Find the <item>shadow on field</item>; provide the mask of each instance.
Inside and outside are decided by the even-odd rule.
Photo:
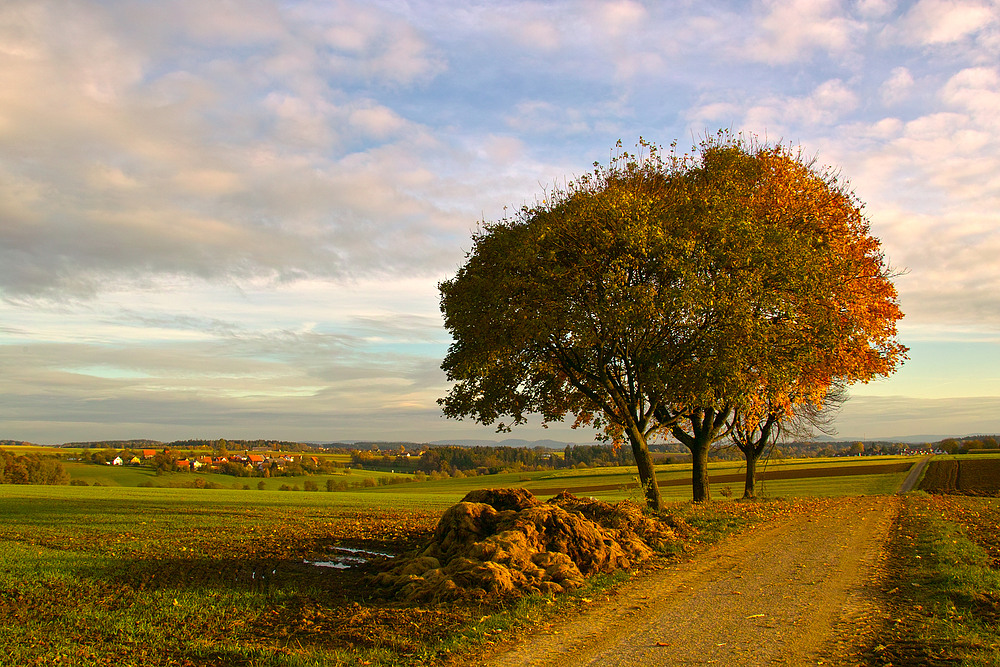
[[[368,563],[358,563],[348,568],[315,565],[314,562],[330,563],[331,544],[327,541],[311,540],[294,546],[288,556],[217,556],[187,556],[169,557],[143,556],[135,558],[103,559],[78,563],[72,568],[75,576],[80,581],[93,580],[141,591],[173,590],[178,591],[235,591],[256,594],[268,594],[279,591],[286,595],[304,594],[342,597],[346,599],[363,599],[367,594],[361,582],[364,574],[373,570],[386,557],[372,557]],[[386,553],[388,545],[377,541],[372,544],[351,545],[365,551]]]

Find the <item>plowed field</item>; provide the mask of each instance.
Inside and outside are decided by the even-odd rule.
[[[964,458],[960,460],[953,459],[933,460],[928,464],[927,470],[918,487],[918,489],[933,493],[1000,496],[1000,458]]]

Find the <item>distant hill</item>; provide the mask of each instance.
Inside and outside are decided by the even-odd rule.
[[[147,439],[131,439],[127,440],[116,440],[62,443],[59,447],[72,448],[105,449],[129,449],[158,448],[162,447],[164,443],[160,441]]]
[[[511,438],[500,441],[491,440],[463,439],[455,439],[435,441],[427,444],[438,446],[448,446],[471,447],[481,446],[498,447],[529,448],[542,447],[548,449],[564,449],[569,445],[576,445],[581,443],[559,441],[548,439],[531,441],[522,439],[513,439]]]
[[[868,443],[885,442],[914,444],[925,443],[937,443],[952,438],[960,440],[981,437],[983,437],[990,434],[952,435],[916,435],[884,437],[873,438],[869,437],[849,437],[838,435],[834,437],[824,436],[815,437],[813,441],[826,443],[839,442],[861,442]]]

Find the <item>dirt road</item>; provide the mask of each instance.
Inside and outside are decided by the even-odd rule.
[[[795,516],[778,524],[729,539],[685,562],[675,563],[637,578],[625,589],[605,600],[595,601],[590,611],[525,636],[514,646],[485,660],[487,665],[686,665],[847,664],[858,626],[855,621],[873,614],[877,601],[869,599],[870,581],[878,571],[888,530],[899,503],[894,496],[831,499],[825,507],[809,516]]]

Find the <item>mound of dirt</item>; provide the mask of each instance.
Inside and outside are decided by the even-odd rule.
[[[564,492],[544,504],[525,489],[489,489],[473,491],[443,514],[429,544],[417,551],[385,565],[386,569],[370,579],[373,586],[388,596],[407,601],[438,602],[463,598],[483,599],[534,592],[557,593],[580,586],[586,576],[628,567],[651,558],[654,550],[675,539],[673,528],[644,514],[640,506],[626,501],[615,504],[578,498]]]

